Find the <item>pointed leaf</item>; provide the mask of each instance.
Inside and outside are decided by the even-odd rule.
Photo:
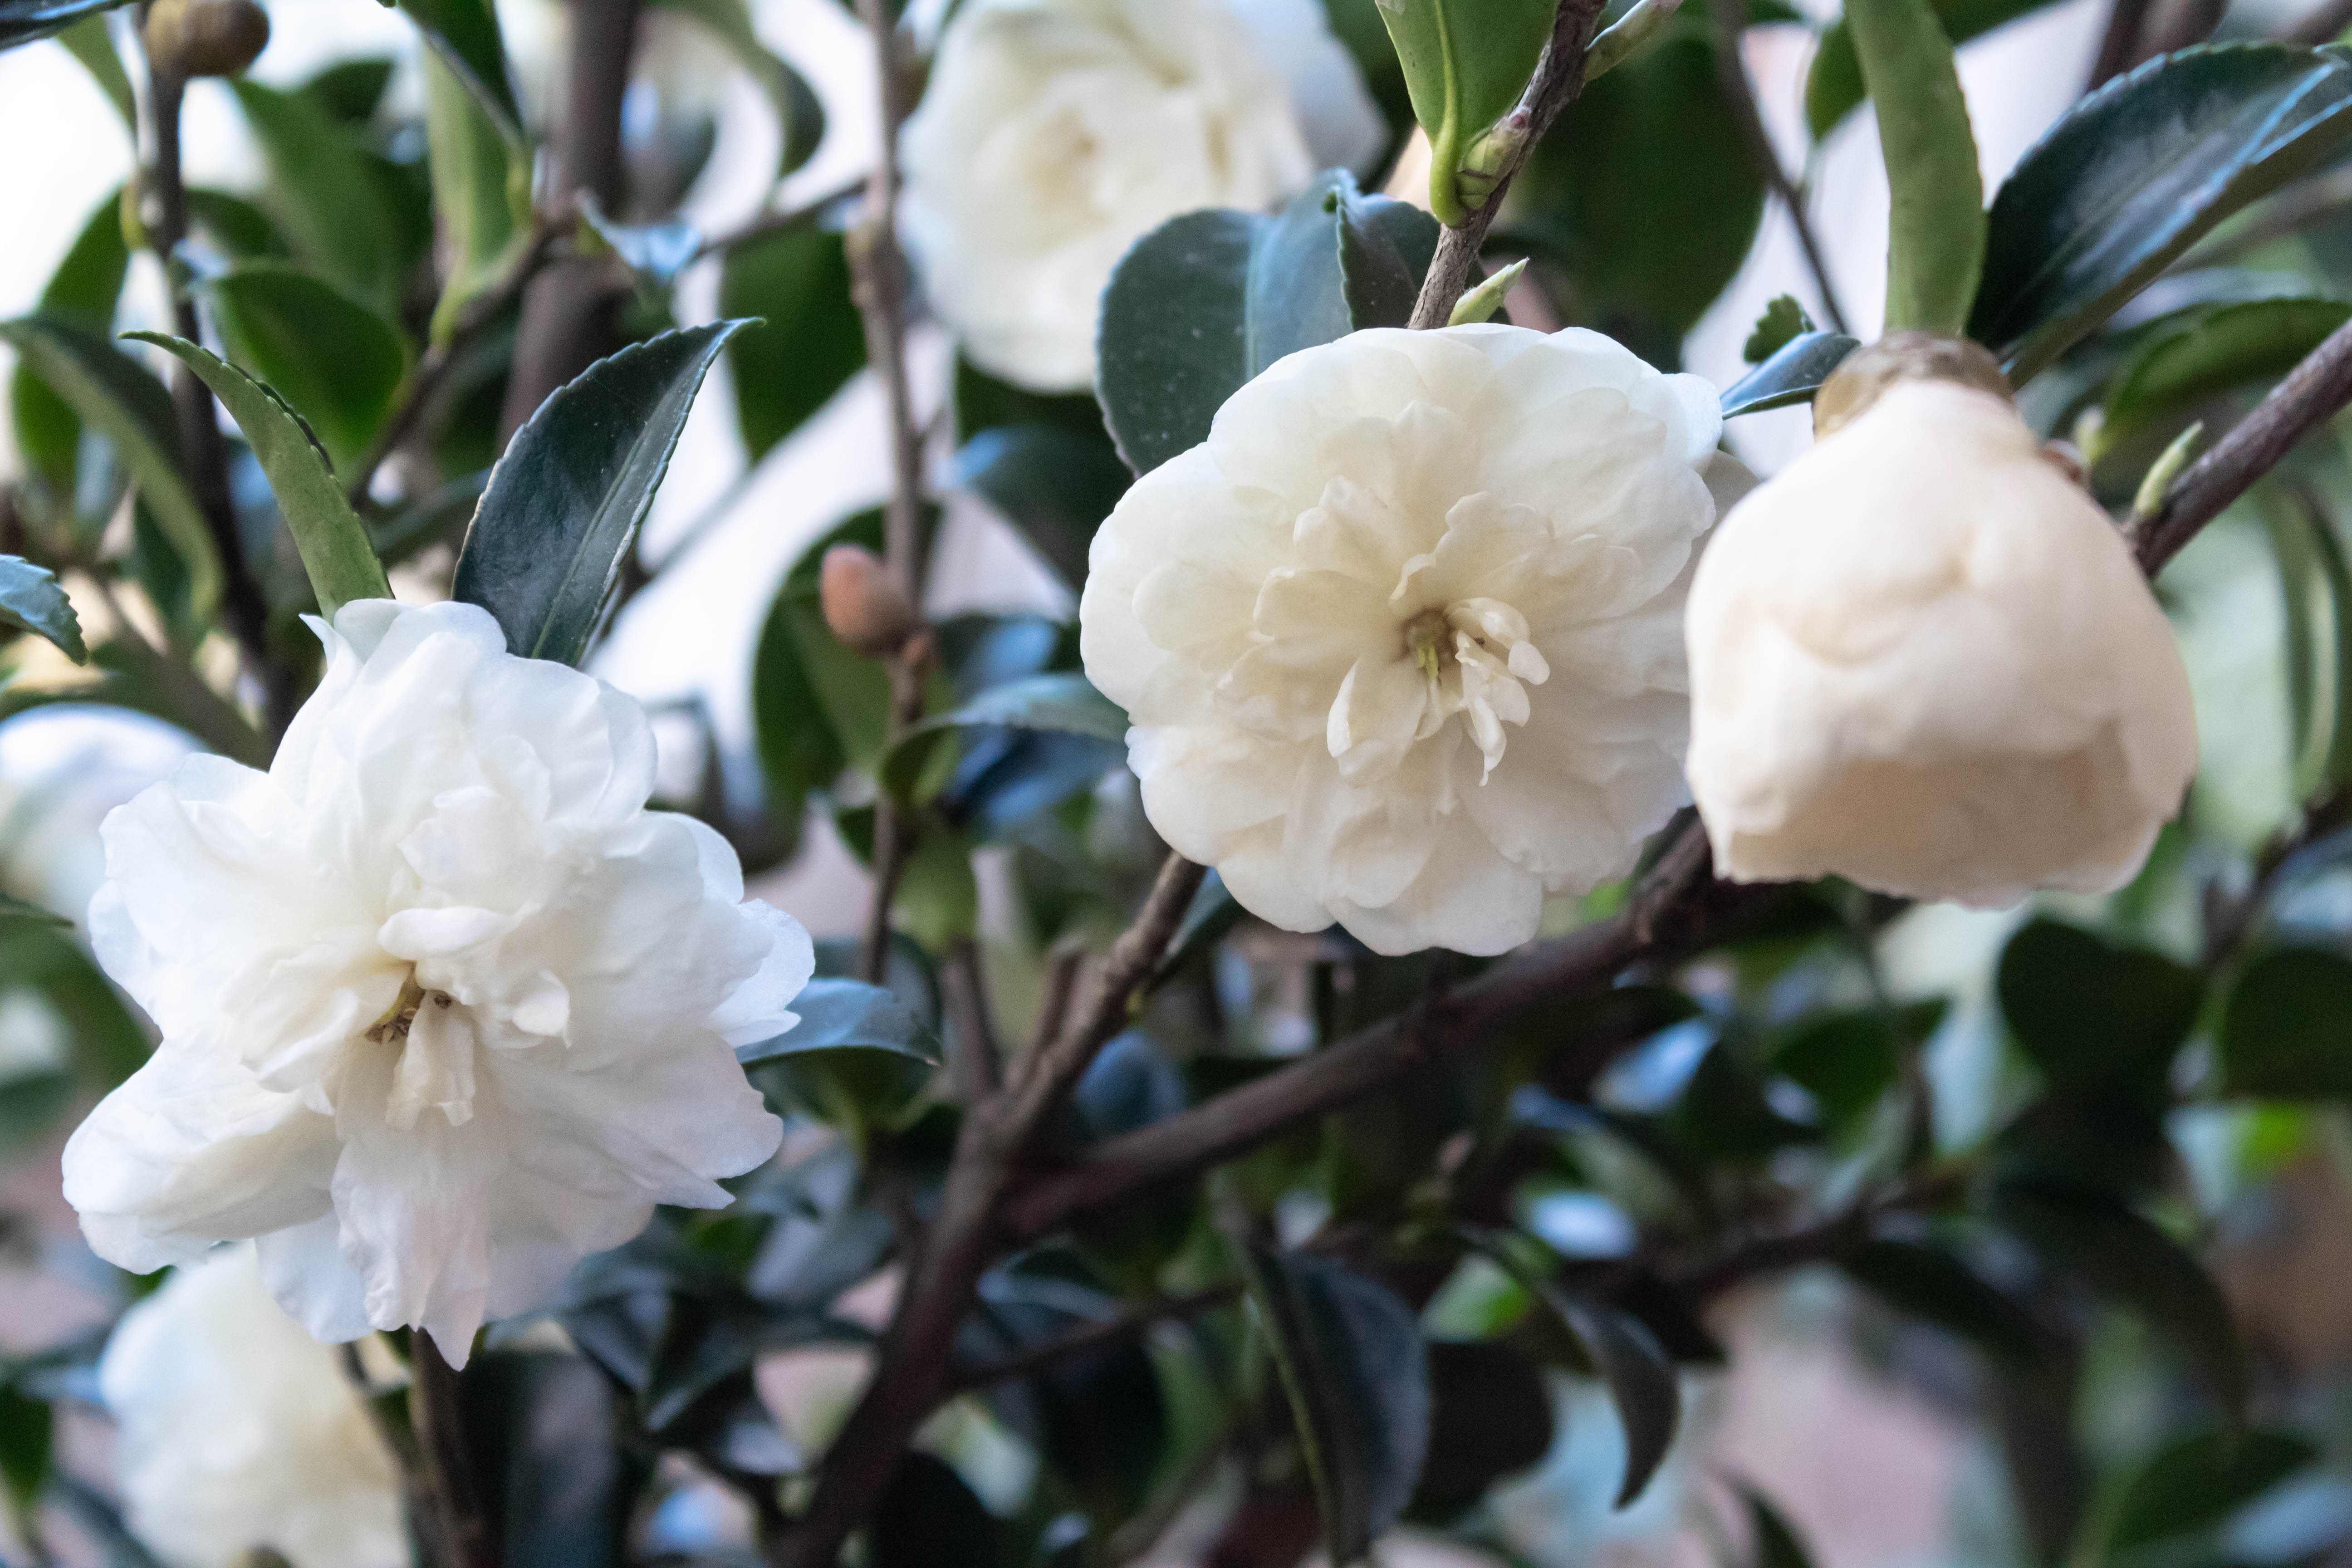
[[[361,298],[387,309],[396,305],[404,282],[404,247],[396,220],[358,142],[319,105],[298,92],[281,91],[239,76],[229,84],[268,159],[272,177],[264,197],[300,259]]]
[[[268,480],[326,618],[352,600],[391,597],[391,589],[365,530],[345,499],[323,455],[294,413],[272,389],[194,344],[161,333],[128,334],[170,352],[204,381],[235,418]]]
[[[16,556],[0,554],[0,621],[42,637],[58,647],[77,663],[87,663],[89,656],[74,608],[54,574]]]
[[[490,118],[504,140],[518,146],[523,143],[522,117],[512,88],[496,11],[488,0],[399,0],[401,8],[409,15],[444,68],[458,79]]]
[[[842,235],[811,218],[730,247],[721,262],[718,308],[722,317],[761,318],[732,340],[726,350],[735,392],[739,426],[750,459],[756,462],[826,404],[867,362],[863,325],[852,296],[850,272]]]
[[[1751,1568],[1812,1568],[1812,1559],[1802,1542],[1781,1511],[1759,1490],[1747,1483],[1734,1480],[1733,1485],[1745,1504],[1751,1533]]]
[[[1721,394],[1722,415],[1728,417],[1811,402],[1822,383],[1861,344],[1858,340],[1836,332],[1809,331],[1791,339]]]
[[[1886,331],[1916,330],[1956,336],[1967,322],[1984,258],[1986,222],[1978,156],[1950,45],[1927,0],[1848,0],[1844,15],[1861,65],[1863,79],[1876,106],[1881,146],[1891,194]]]
[[[2283,947],[2265,952],[2246,968],[2231,992],[2221,1026],[2219,1045],[2225,1089],[2234,1093],[2294,1098],[2352,1098],[2352,960],[2325,948]]]
[[[883,1050],[937,1067],[943,1059],[943,1051],[935,1035],[914,1012],[886,988],[847,979],[823,978],[811,980],[791,1004],[798,1020],[786,1033],[737,1049],[738,1061],[750,1066],[800,1053],[849,1048]]]
[[[2352,66],[2336,53],[2275,43],[2193,47],[2152,61],[2074,104],[2021,161],[1992,202],[1982,284],[1968,331],[2002,357],[2012,381],[2021,383],[2105,320],[2223,219],[2326,159],[2352,137]]]
[[[701,382],[726,342],[746,322],[726,321],[666,333],[601,361],[552,395],[515,436],[495,468],[457,563],[454,596],[492,611],[516,655],[576,664],[586,652],[606,600],[657,489]]]
[[[0,335],[78,416],[107,437],[139,487],[141,497],[185,566],[189,612],[200,620],[209,616],[218,599],[222,581],[220,565],[208,526],[181,473],[179,443],[170,397],[162,384],[105,338],[71,321],[36,316],[0,322]]]
[[[1412,1310],[1386,1287],[1319,1256],[1297,1252],[1273,1253],[1252,1247],[1244,1252],[1249,1285],[1284,1384],[1318,1494],[1331,1563],[1353,1565],[1394,1521],[1409,1500],[1425,1458],[1431,1414],[1426,1351]]]
[[[232,362],[278,394],[303,418],[338,468],[350,469],[368,451],[389,415],[409,369],[408,350],[397,329],[372,308],[302,270],[278,262],[242,262],[202,282]]]

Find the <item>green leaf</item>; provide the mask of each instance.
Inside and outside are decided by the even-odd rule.
[[[665,333],[602,360],[550,396],[513,438],[494,469],[457,565],[455,597],[490,609],[517,655],[575,664],[585,655],[606,601],[666,471],[697,392],[722,347],[744,322],[725,321]]]
[[[1770,1068],[1806,1089],[1832,1121],[1856,1117],[1870,1110],[1898,1079],[1903,1051],[1918,1047],[1935,1029],[1946,1009],[1942,1001],[1933,1001],[1899,1009],[1878,1007],[1817,1014],[1777,1042],[1770,1058]]]
[[[854,1130],[891,1121],[923,1090],[944,1056],[937,1037],[915,1013],[888,990],[853,980],[823,977],[810,982],[792,1003],[800,1020],[782,1035],[737,1048],[738,1058],[763,1088],[772,1088],[825,1121]]]
[[[52,274],[35,308],[40,316],[70,321],[101,333],[110,330],[130,261],[121,222],[122,192],[116,190],[99,204]],[[29,363],[19,363],[11,379],[12,405],[18,451],[60,499],[73,495],[82,422],[72,407],[48,387]]]
[[[650,1473],[650,1463],[628,1442],[611,1384],[593,1363],[578,1355],[501,1349],[478,1355],[463,1371],[459,1415],[482,1505],[492,1521],[503,1568],[622,1568],[629,1561],[628,1531],[637,1497]]]
[[[491,121],[501,139],[517,147],[523,146],[522,115],[513,91],[497,15],[488,0],[399,0],[400,6],[416,25],[441,68],[459,82]]]
[[[2325,948],[2281,947],[2265,952],[2246,968],[2231,993],[2218,1036],[2223,1086],[2227,1092],[2291,1099],[2352,1097],[2352,960]]]
[[[884,784],[901,799],[910,799],[938,742],[950,729],[984,727],[1048,731],[1087,736],[1123,747],[1129,725],[1127,713],[1098,692],[1082,673],[1074,672],[1040,673],[992,686],[954,710],[927,718],[908,730],[886,755],[878,773]]]
[[[5,50],[55,34],[82,19],[110,10],[126,0],[0,0],[0,50]]]
[[[1809,331],[1793,338],[1721,394],[1722,415],[1728,417],[1811,402],[1823,381],[1860,346],[1859,340],[1836,332]]]
[[[1576,321],[1614,335],[1656,363],[1678,363],[1682,341],[1746,262],[1762,220],[1767,194],[1755,164],[1744,149],[1738,110],[1724,93],[1711,32],[1698,16],[1687,15],[1645,52],[1588,86],[1531,153],[1507,195],[1499,225],[1506,237],[1565,279]]]
[[[593,238],[618,257],[636,279],[640,287],[658,299],[685,268],[699,257],[704,237],[693,223],[678,217],[655,223],[627,226],[606,216],[592,192],[583,192],[578,197],[580,215]]]
[[[1896,1310],[1943,1328],[1993,1355],[2012,1363],[2030,1363],[2040,1355],[2040,1338],[2031,1316],[1947,1248],[1926,1242],[1881,1237],[1869,1240],[1841,1256],[1837,1261],[1847,1273]]]
[[[2176,1437],[2157,1451],[2121,1488],[2106,1514],[2103,1545],[2107,1557],[2211,1528],[2320,1458],[2316,1446],[2296,1434],[2262,1428],[2245,1433],[2206,1431]]]
[[[806,163],[825,133],[825,117],[821,100],[803,78],[760,40],[746,0],[652,0],[655,5],[691,16],[705,26],[730,51],[767,95],[777,116],[782,142],[778,178],[792,173]]]
[[[1491,190],[1496,153],[1481,140],[1518,105],[1550,33],[1558,10],[1552,0],[1383,0],[1380,7],[1402,69],[1414,116],[1427,133],[1432,147],[1431,206],[1441,220],[1458,226]]]
[[[103,16],[93,11],[55,34],[58,40],[82,65],[116,110],[125,127],[135,132],[137,118],[135,96],[128,76],[111,41],[108,24]]]
[[[1769,301],[1745,342],[1742,352],[1744,361],[1752,365],[1766,362],[1798,337],[1819,331],[1801,304],[1792,295],[1781,294]]]
[[[389,415],[409,371],[409,353],[397,329],[374,310],[306,272],[275,261],[242,262],[202,282],[232,362],[277,393],[302,418],[338,469],[350,471],[371,447]]]
[[[148,1059],[149,1038],[82,945],[68,929],[41,921],[13,919],[0,921],[0,991],[19,988],[38,993],[63,1025],[73,1049],[73,1074],[84,1089],[102,1093],[117,1085]]]
[[[52,572],[13,555],[0,554],[0,621],[44,637],[79,664],[88,662],[89,655],[73,605]]]
[[[56,913],[39,905],[4,892],[0,892],[0,920],[30,920],[40,923],[70,929],[73,922],[66,917]],[[1,556],[0,561],[14,559]]]
[[[1239,386],[1288,353],[1334,341],[1362,325],[1402,325],[1435,245],[1425,216],[1384,197],[1362,195],[1346,170],[1324,174],[1278,215],[1265,217],[1219,208],[1179,216],[1140,239],[1120,261],[1104,292],[1098,340],[1098,394],[1121,457],[1139,474],[1205,439],[1216,411]]]
[[[1111,441],[1102,406],[1092,390],[1072,394],[1038,394],[994,378],[960,353],[956,356],[952,393],[956,440],[966,443],[986,430],[1031,424],[1049,425],[1110,447]]]
[[[396,64],[390,57],[365,57],[339,61],[323,68],[303,83],[299,90],[339,122],[362,127],[374,118]]]
[[[1996,986],[2004,1015],[2020,1045],[2054,1087],[2076,1091],[2160,1083],[2195,1021],[2201,1002],[2202,980],[2196,973],[2152,951],[2117,947],[2076,928],[2042,918],[2022,927],[2002,950]]]
[[[1742,1500],[1748,1518],[1751,1544],[1750,1568],[1812,1568],[1812,1558],[1784,1514],[1758,1489],[1741,1480],[1731,1483]]]
[[[192,186],[187,193],[191,220],[210,244],[231,259],[289,258],[292,253],[268,216],[254,204],[226,192]]]
[[[2053,1270],[2074,1275],[2112,1303],[2137,1314],[2158,1334],[2170,1341],[2232,1425],[2242,1421],[2247,1392],[2245,1359],[2225,1298],[2200,1263],[2160,1228],[2107,1193],[2042,1184],[2011,1183],[1998,1190],[1993,1217],[2032,1247]]]
[[[842,235],[809,218],[729,248],[721,263],[718,308],[722,316],[761,319],[734,338],[727,349],[740,427],[749,458],[755,463],[825,404],[867,361],[862,322],[852,296],[850,273]]]
[[[1992,202],[1982,282],[1968,331],[2002,357],[2012,381],[2021,384],[2105,320],[2221,221],[2334,154],[2352,135],[2352,67],[2336,54],[2274,43],[2195,47],[2154,60],[2076,103],[2024,156]]]
[[[438,51],[427,57],[424,68],[428,166],[435,208],[446,237],[446,276],[429,328],[434,342],[449,342],[470,303],[502,282],[531,237],[530,151],[493,117],[482,100]]]
[[[1947,337],[1958,335],[1968,321],[1986,255],[1986,219],[1977,152],[1949,42],[1927,0],[1848,0],[1844,13],[1867,89],[1876,106],[1882,152],[1891,192],[1886,331],[1918,330]]]
[[[949,476],[950,484],[980,495],[1006,518],[1069,586],[1083,585],[1093,535],[1131,483],[1132,475],[1100,435],[1082,436],[1051,424],[1029,423],[982,430],[957,453]]]
[[[1396,1519],[1409,1500],[1426,1455],[1431,1409],[1426,1352],[1413,1313],[1391,1289],[1326,1258],[1299,1252],[1275,1253],[1252,1247],[1243,1252],[1250,1291],[1275,1357],[1318,1496],[1331,1563],[1355,1564]]]
[[[1811,134],[1818,141],[1867,98],[1849,26],[1841,18],[1822,33],[1809,70],[1805,94],[1805,112]],[[1935,0],[1933,9],[1945,35],[1955,47],[2051,4],[2053,0]]]
[[[2156,333],[2140,345],[2111,382],[2104,396],[2094,458],[2186,415],[2208,400],[2247,386],[2275,382],[2352,315],[2352,304],[2325,299],[2281,298],[2242,303],[2198,312],[2177,331]]]
[[[1550,1396],[1540,1369],[1526,1355],[1504,1342],[1432,1342],[1427,1345],[1433,1410],[1429,1450],[1415,1488],[1414,1508],[1451,1514],[1474,1506],[1498,1481],[1538,1466],[1550,1451],[1557,1434]]]
[[[4,1485],[13,1521],[21,1529],[32,1522],[33,1511],[48,1476],[54,1430],[53,1412],[49,1404],[5,1384],[0,1384],[0,1487]],[[10,1086],[0,1083],[0,1096],[7,1093]]]
[[[179,442],[169,395],[159,382],[104,337],[69,321],[36,316],[0,322],[0,339],[16,347],[23,361],[86,423],[106,435],[139,488],[141,496],[186,567],[190,612],[200,620],[207,618],[217,602],[222,581],[220,564],[206,521],[181,474]]]
[[[951,1466],[930,1453],[914,1449],[905,1454],[874,1512],[868,1530],[866,1559],[870,1568],[944,1568],[950,1564],[981,1565],[997,1561],[1003,1553],[999,1542],[1006,1531]]]
[[[353,135],[311,100],[238,77],[229,83],[268,163],[272,177],[263,199],[291,243],[298,258],[360,298],[388,310],[396,307],[404,283],[407,245],[376,174]]]
[[[342,605],[356,600],[392,597],[389,584],[362,524],[351,508],[320,449],[293,412],[272,389],[194,344],[161,333],[130,333],[176,356],[213,391],[238,425],[266,476],[305,566],[323,615],[331,619]]]

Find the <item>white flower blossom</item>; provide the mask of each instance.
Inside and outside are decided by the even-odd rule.
[[[372,1327],[423,1326],[460,1363],[481,1321],[529,1309],[554,1291],[573,1260],[635,1236],[657,1202],[718,1207],[730,1200],[712,1178],[746,1172],[773,1152],[782,1134],[729,1048],[790,1026],[786,1004],[812,972],[812,946],[796,921],[743,896],[737,857],[715,832],[686,816],[646,811],[655,752],[643,710],[627,696],[562,665],[511,657],[488,614],[461,604],[414,608],[378,599],[346,605],[322,635],[329,666],[265,773],[203,754],[110,815],[103,827],[108,873],[89,918],[99,958],[160,1026],[163,1042],[148,1064],[102,1101],[67,1145],[64,1189],[99,1254],[137,1272],[195,1258],[216,1240],[254,1237],[273,1293],[320,1340],[351,1340]]]
[[[1097,300],[1117,260],[1135,240],[1173,216],[1212,206],[1262,210],[1306,187],[1320,163],[1353,164],[1377,153],[1386,132],[1353,64],[1313,5],[1296,0],[969,0],[947,26],[921,104],[903,130],[904,232],[932,304],[981,368],[1034,391],[1076,390],[1092,382]]]
[[[1687,630],[1694,706],[1689,778],[1721,871],[1740,880],[1839,877],[1886,893],[1987,906],[2011,904],[2035,888],[2105,892],[2132,879],[2163,823],[2177,812],[2196,764],[2196,729],[2186,676],[2165,618],[2116,528],[2078,486],[2041,456],[2037,440],[2002,398],[1946,381],[1898,383],[1735,508],[1706,549],[1691,593]]]
[[[270,1301],[252,1247],[239,1246],[178,1272],[156,1293],[130,1309],[114,1331],[99,1366],[100,1392],[118,1427],[113,1461],[131,1531],[172,1568],[235,1568],[256,1545],[272,1548],[299,1568],[407,1568],[410,1557],[397,1466],[338,1362],[341,1352],[318,1343]]]
[[[1642,842],[1679,805],[1686,705],[1679,629],[1686,564],[1717,508],[1709,482],[1745,477],[1714,451],[1720,426],[1715,393],[1696,376],[1662,374],[1600,334],[1475,325],[1431,331],[1365,331],[1281,360],[1226,402],[1208,440],[1139,480],[1097,534],[1080,612],[1087,673],[1130,714],[1129,755],[1151,823],[1176,850],[1216,868],[1239,902],[1276,926],[1306,931],[1337,921],[1377,951],[1501,952],[1533,935],[1546,892],[1580,893],[1630,870]]]

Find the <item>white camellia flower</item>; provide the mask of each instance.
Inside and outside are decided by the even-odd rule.
[[[2040,455],[2039,443],[2003,398],[1948,381],[1897,383],[1735,508],[1706,549],[1690,595],[1687,633],[1694,708],[1689,777],[1722,873],[1742,880],[1842,877],[1888,894],[2000,907],[2040,887],[2097,893],[2128,882],[2181,799],[2196,766],[2196,732],[2186,675],[2165,618],[2116,529],[2079,487]]]
[[[114,1463],[131,1531],[173,1568],[235,1568],[256,1545],[272,1548],[299,1568],[406,1568],[411,1560],[397,1466],[339,1363],[340,1352],[316,1342],[270,1301],[252,1247],[239,1246],[178,1272],[157,1292],[129,1310],[114,1331],[98,1369],[100,1393],[118,1427]]]
[[[790,917],[743,898],[737,857],[714,831],[686,816],[645,811],[656,762],[648,723],[635,700],[566,666],[509,656],[495,621],[477,606],[349,604],[327,628],[328,669],[265,773],[203,754],[113,813],[103,826],[109,879],[91,903],[90,931],[100,962],[158,1023],[164,1040],[150,1062],[101,1102],[66,1147],[64,1191],[99,1254],[136,1272],[196,1258],[215,1240],[254,1237],[273,1293],[320,1340],[352,1340],[371,1327],[422,1326],[460,1364],[481,1321],[538,1305],[580,1257],[635,1237],[656,1203],[722,1206],[730,1197],[712,1179],[750,1170],[774,1152],[782,1134],[729,1048],[788,1028],[786,1004],[812,973],[809,938]]]
[[[946,27],[922,102],[903,131],[904,233],[935,308],[981,368],[1034,391],[1068,391],[1091,384],[1098,299],[1117,261],[1135,240],[1175,215],[1214,206],[1262,210],[1303,189],[1320,166],[1358,163],[1379,153],[1386,132],[1351,59],[1329,33],[1313,0],[968,0]]]
[[[1631,869],[1642,841],[1679,805],[1686,706],[1680,627],[1685,567],[1717,509],[1709,480],[1733,484],[1746,473],[1714,451],[1721,426],[1715,392],[1696,376],[1662,374],[1598,333],[1473,325],[1430,331],[1366,331],[1287,357],[1243,387],[1219,410],[1209,440],[1142,477],[1097,533],[1080,612],[1087,674],[1130,713],[1129,754],[1151,823],[1176,850],[1216,868],[1241,904],[1278,927],[1307,931],[1337,921],[1377,951],[1499,952],[1533,935],[1546,892],[1581,892]]]

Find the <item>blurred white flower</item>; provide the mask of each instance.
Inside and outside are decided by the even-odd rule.
[[[1708,545],[1691,591],[1687,629],[1694,706],[1689,778],[1722,872],[1740,880],[1839,876],[1884,892],[1990,907],[2011,903],[2035,888],[2105,892],[2130,880],[2194,774],[2197,746],[2189,686],[2165,617],[2116,528],[2079,487],[2041,457],[2037,440],[2002,398],[1946,381],[1898,383],[1738,506]]]
[[[101,1394],[118,1426],[114,1462],[131,1531],[173,1568],[233,1568],[253,1546],[268,1545],[300,1568],[406,1568],[410,1559],[396,1464],[338,1363],[340,1352],[316,1342],[271,1302],[252,1248],[239,1246],[183,1270],[123,1316],[98,1367]]]
[[[1714,450],[1720,425],[1715,393],[1696,376],[1662,374],[1601,335],[1476,325],[1432,331],[1366,331],[1282,360],[1227,401],[1206,442],[1142,478],[1097,532],[1080,612],[1087,673],[1130,714],[1129,752],[1151,823],[1176,850],[1216,868],[1240,903],[1279,927],[1305,931],[1337,921],[1377,951],[1501,952],[1532,936],[1546,892],[1580,892],[1630,869],[1642,841],[1679,805],[1686,705],[1679,629],[1686,564],[1717,506],[1709,485],[1746,477]]]
[[[728,1047],[785,1029],[813,953],[796,921],[743,896],[737,857],[712,830],[685,816],[646,811],[655,754],[644,712],[632,699],[562,665],[510,657],[490,616],[467,605],[410,607],[382,600],[348,605],[327,629],[328,670],[265,774],[203,754],[110,816],[103,828],[109,877],[89,910],[95,951],[164,1034],[154,1058],[97,1108],[66,1148],[64,1189],[97,1252],[133,1271],[194,1259],[217,1239],[253,1237],[275,1296],[322,1341],[418,1324],[458,1363],[482,1320],[530,1309],[553,1291],[574,1259],[636,1235],[657,1202],[718,1207],[730,1200],[712,1178],[745,1172],[772,1153],[781,1133]]]
[[[1034,391],[1077,390],[1092,381],[1097,300],[1116,262],[1132,242],[1171,216],[1211,206],[1264,209],[1305,187],[1321,162],[1353,165],[1379,153],[1386,131],[1354,65],[1309,0],[969,0],[947,25],[922,102],[903,131],[904,231],[931,302],[980,367]]]

